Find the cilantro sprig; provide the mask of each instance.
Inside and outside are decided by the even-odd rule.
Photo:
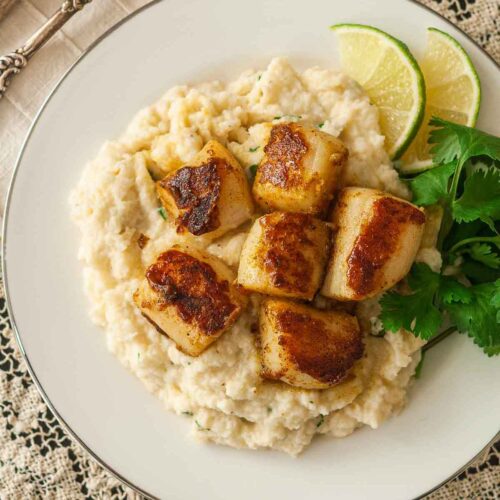
[[[444,212],[437,244],[443,255],[443,267],[453,270],[445,274],[433,272],[425,263],[414,264],[407,279],[408,288],[405,293],[389,292],[381,298],[381,319],[386,330],[395,331],[403,328],[426,340],[433,338],[445,322],[451,323],[459,332],[466,334],[489,356],[500,354],[500,138],[472,128],[456,124],[434,117],[429,123],[434,127],[429,138],[433,160],[433,168],[410,179],[409,184],[413,194],[413,202],[419,206],[440,205]]]

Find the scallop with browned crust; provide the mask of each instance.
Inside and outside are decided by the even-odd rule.
[[[154,263],[146,270],[146,276],[135,293],[133,298],[142,313],[159,331],[172,339],[181,351],[192,356],[197,356],[211,344],[236,321],[244,306],[245,299],[232,284],[234,279],[233,272],[221,261],[215,257],[191,248],[175,246],[159,255]]]
[[[321,285],[328,252],[329,238],[329,228],[325,223],[308,214],[287,212],[275,212],[261,217],[255,221],[245,242],[241,253],[238,274],[238,283],[248,290],[278,296],[311,300]]]
[[[253,203],[247,179],[243,169],[235,158],[226,148],[216,141],[212,140],[208,142],[195,159],[192,166],[185,166],[168,175],[163,179],[157,182],[157,191],[161,202],[170,215],[174,218],[179,232],[189,232],[197,236],[205,235],[211,238],[216,238],[228,231],[237,227],[250,218],[253,212]]]
[[[258,168],[253,186],[253,193],[256,200],[267,211],[275,210],[301,212],[317,215],[324,213],[331,201],[338,177],[347,159],[348,152],[342,142],[334,137],[317,129],[297,123],[281,123],[272,127],[268,141],[264,149],[264,156]]]
[[[392,287],[408,273],[417,253],[422,236],[426,218],[423,210],[406,201],[380,191],[364,188],[353,187],[343,189],[339,194],[332,216],[334,227],[334,239],[326,276],[321,294],[339,300],[362,300],[378,294]]]
[[[305,305],[277,299],[268,299],[261,304],[260,317],[260,339],[262,351],[263,376],[270,379],[279,380],[294,386],[309,389],[323,389],[333,386],[346,378],[354,364],[363,354],[363,344],[362,337],[356,317],[342,311],[321,311]]]

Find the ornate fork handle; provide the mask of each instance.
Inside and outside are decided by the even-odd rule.
[[[4,56],[0,57],[0,99],[3,97],[9,84],[14,76],[20,72],[27,64],[29,59],[76,13],[81,10],[84,6],[93,0],[65,0],[61,6],[47,22],[29,38],[23,46],[15,51]]]

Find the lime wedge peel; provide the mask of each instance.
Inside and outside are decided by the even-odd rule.
[[[406,45],[392,36],[379,29],[370,26],[357,24],[338,24],[330,27],[336,32],[339,39],[342,66],[344,71],[361,85],[372,101],[379,108],[381,129],[386,138],[386,149],[392,159],[398,159],[408,147],[417,133],[424,117],[425,103],[426,96],[424,78],[418,64]]]
[[[481,102],[481,87],[479,77],[469,56],[460,44],[450,35],[436,28],[427,28],[428,44],[420,65],[426,82],[427,90],[427,104],[424,117],[424,121],[413,143],[403,157],[399,169],[400,173],[404,175],[416,174],[433,167],[429,152],[427,141],[430,130],[428,123],[433,115],[465,125],[473,127],[477,120]]]
[[[437,36],[443,41],[447,41],[457,51],[457,55],[463,60],[463,66],[466,71],[464,74],[470,78],[473,85],[473,93],[471,97],[472,104],[470,109],[467,113],[468,119],[465,125],[472,127],[476,124],[480,108],[482,95],[481,94],[481,85],[479,76],[473,63],[466,51],[451,35],[436,28],[430,27],[428,30],[428,36]],[[458,80],[458,75],[454,78]]]

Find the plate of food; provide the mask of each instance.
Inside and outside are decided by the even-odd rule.
[[[143,494],[160,498],[304,498],[413,498],[424,495],[457,473],[496,437],[500,409],[499,256],[500,142],[497,65],[462,33],[421,5],[397,0],[352,2],[300,1],[208,2],[157,1],[130,17],[101,38],[65,76],[44,105],[24,145],[9,194],[4,231],[3,267],[11,316],[23,355],[45,400],[74,437],[105,467]]]

